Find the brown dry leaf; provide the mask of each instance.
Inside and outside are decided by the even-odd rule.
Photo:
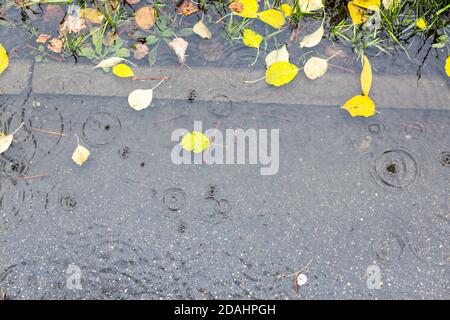
[[[144,30],[148,30],[154,26],[155,22],[155,9],[149,6],[146,6],[141,8],[136,11],[135,16],[136,22],[140,28]]]
[[[200,20],[195,24],[193,28],[193,32],[200,36],[201,38],[206,39],[210,39],[212,38],[212,34],[211,31],[210,31],[202,20]]]
[[[139,43],[135,45],[136,48],[134,52],[133,57],[138,60],[142,59],[149,53],[149,49],[147,45]]]
[[[90,22],[96,24],[102,24],[102,23],[104,19],[104,15],[99,11],[95,9],[91,8],[84,8],[80,10],[80,17],[85,19]]]
[[[177,5],[177,13],[186,16],[188,16],[199,11],[199,8],[197,4],[195,4],[190,0],[184,0],[183,2]]]
[[[61,35],[65,36],[69,33],[78,33],[82,30],[86,28],[86,26],[85,19],[74,17],[69,16],[60,26],[59,31]]]
[[[229,4],[229,9],[232,11],[237,13],[241,13],[244,9],[244,7],[242,3],[238,2],[233,2]]]
[[[44,34],[40,34],[36,40],[37,43],[46,43],[47,41],[51,36],[52,35]]]
[[[62,49],[64,44],[62,40],[57,38],[52,38],[48,43],[48,49],[56,53],[61,53]]]
[[[188,42],[184,40],[185,39],[178,37],[180,38],[176,38],[169,43],[168,45],[173,49],[179,60],[180,64],[184,64],[185,62],[185,54],[187,50],[188,44]]]

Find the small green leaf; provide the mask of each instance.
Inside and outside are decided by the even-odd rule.
[[[157,57],[157,52],[158,46],[155,46],[155,47],[151,49],[148,55],[148,60],[150,65],[152,66],[156,63]]]
[[[128,48],[122,48],[117,51],[117,56],[122,58],[126,57],[129,57],[130,56],[130,52]]]
[[[150,35],[146,37],[146,44],[151,45],[156,44],[154,43],[158,42],[158,37],[157,37],[153,35]]]
[[[180,30],[179,30],[176,32],[177,36],[181,37],[185,37],[193,35],[194,33],[192,28],[184,28]]]
[[[166,38],[168,37],[172,37],[173,35],[173,30],[171,29],[166,29],[162,31],[160,35],[162,35],[160,36]]]

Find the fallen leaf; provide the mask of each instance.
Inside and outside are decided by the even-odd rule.
[[[141,0],[126,0],[126,2],[132,5],[139,3]]]
[[[186,59],[185,53],[186,53],[188,46],[189,43],[182,38],[180,37],[173,39],[168,45],[173,49],[179,60],[180,64],[184,64]]]
[[[82,166],[88,159],[90,155],[90,151],[85,147],[80,145],[78,136],[76,134],[77,142],[77,146],[73,153],[72,158],[72,159],[77,165]]]
[[[43,16],[44,23],[45,22],[49,22],[60,21],[64,18],[65,14],[65,13],[60,5],[55,5],[49,4],[51,5],[47,5],[46,10]]]
[[[193,28],[193,32],[200,36],[201,38],[206,39],[210,39],[212,38],[212,34],[205,24],[202,20],[200,20],[195,24]]]
[[[421,30],[426,29],[427,27],[427,23],[425,19],[424,18],[420,18],[416,20],[416,27]]]
[[[37,43],[45,43],[51,36],[52,35],[44,34],[40,34],[36,40]]]
[[[234,0],[229,6],[230,10],[232,10],[234,14],[246,18],[256,18],[259,7],[258,1],[256,0]]]
[[[133,65],[132,63],[125,59],[120,57],[112,57],[103,60],[95,66],[94,67],[93,69],[102,68],[110,68],[124,61],[126,61],[132,64]]]
[[[271,26],[276,29],[279,29],[286,23],[284,15],[281,11],[274,9],[269,9],[258,13],[258,18],[267,24]]]
[[[280,9],[283,13],[285,17],[288,17],[292,15],[293,11],[293,10],[292,6],[291,6],[287,4],[281,4]]]
[[[90,22],[96,24],[102,24],[102,23],[104,19],[104,15],[99,11],[93,8],[84,8],[80,9],[80,17],[85,19]]]
[[[322,76],[326,73],[328,65],[328,61],[326,59],[315,57],[311,57],[306,63],[304,67],[304,71],[307,77],[312,80],[316,79]]]
[[[200,132],[195,131],[193,132],[187,133],[187,134],[183,136],[181,143],[183,149],[187,151],[191,151],[195,153],[200,153],[210,146],[211,142],[210,141],[204,134]]]
[[[281,62],[276,62],[271,65],[266,71],[266,82],[274,86],[281,86],[286,84],[290,82],[295,78],[298,73],[298,67],[288,62],[280,61]]]
[[[372,80],[372,71],[370,63],[367,57],[364,54],[363,59],[363,67],[360,78],[362,91],[365,96],[369,96],[370,88],[371,90]]]
[[[357,95],[348,100],[341,108],[347,110],[352,117],[360,116],[365,117],[369,117],[375,114],[375,104],[372,99],[367,96],[359,95]]]
[[[133,69],[127,65],[122,63],[119,64],[115,65],[114,65],[112,69],[113,74],[117,76],[117,77],[126,78],[134,77],[135,74],[134,73]]]
[[[185,16],[188,16],[199,11],[199,6],[191,1],[192,0],[185,0],[178,4],[177,5],[177,9],[176,9],[178,14],[181,14]]]
[[[9,64],[9,58],[7,53],[5,49],[1,43],[0,45],[0,73],[1,75],[8,66]]]
[[[324,34],[324,28],[322,23],[321,25],[317,30],[310,34],[305,36],[300,43],[300,48],[307,47],[305,48],[310,48],[315,46],[320,43],[321,40]]]
[[[382,0],[383,6],[386,9],[388,9],[393,5],[394,1],[397,2],[396,0]]]
[[[265,60],[267,68],[271,66],[273,63],[282,61],[289,62],[289,53],[287,50],[287,48],[285,44],[283,47],[277,50],[274,50],[272,51],[267,55]]]
[[[348,8],[349,12],[352,22],[354,25],[358,25],[363,23],[367,21],[367,18],[365,14],[366,12],[366,10],[362,8],[355,5],[353,1],[350,1],[348,4]]]
[[[64,44],[62,40],[58,38],[54,38],[49,41],[47,46],[49,50],[50,50],[56,53],[61,53],[63,45]]]
[[[245,29],[243,32],[243,42],[246,46],[254,48],[259,48],[260,45],[263,39],[263,37],[254,31],[250,29]]]
[[[358,6],[362,8],[371,10],[375,11],[379,11],[381,2],[381,0],[352,0],[354,5]]]
[[[309,13],[323,8],[323,5],[322,0],[299,0],[299,2],[300,10],[305,13]]]
[[[149,53],[149,49],[147,45],[139,43],[135,45],[135,49],[136,48],[133,54],[133,57],[138,60],[142,59],[143,58]]]
[[[450,77],[450,56],[448,56],[446,60],[445,67],[445,71],[448,77]],[[1,74],[1,70],[0,72]]]
[[[155,22],[155,9],[149,6],[146,6],[139,9],[135,12],[135,16],[136,22],[139,27],[144,30],[148,30],[154,26]]]
[[[130,93],[128,97],[128,102],[130,107],[135,110],[138,111],[145,109],[150,105],[153,99],[153,89],[144,90],[142,89],[137,89]]]
[[[102,42],[105,46],[112,46],[119,37],[119,35],[118,34],[113,32],[114,31],[108,31],[104,36]]]
[[[4,133],[0,131],[0,154],[1,154],[7,150],[8,150],[13,140],[13,135],[11,134],[7,135]]]

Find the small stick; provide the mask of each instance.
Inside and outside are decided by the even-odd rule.
[[[261,114],[277,118],[287,121],[290,121],[290,119],[282,116],[270,113],[268,113],[262,112]]]
[[[354,74],[356,73],[352,70],[339,66],[332,64],[329,63],[328,65],[331,67],[343,70],[344,71]]]
[[[178,115],[177,115],[173,117],[166,119],[159,120],[152,122],[152,124],[156,124],[166,122],[177,119],[183,117],[187,115],[187,113],[183,113]]]
[[[18,176],[17,179],[21,179],[26,180],[35,179],[45,177],[49,176],[48,175],[48,173],[44,173],[42,174],[31,176]]]
[[[53,132],[55,131],[50,131],[43,129],[35,128],[31,128],[32,131],[35,131],[48,134],[60,136],[65,137],[67,137],[67,135],[63,133]]]
[[[170,80],[170,77],[165,76],[161,77],[139,77],[135,76],[131,78],[133,79],[132,80],[138,81],[155,80],[159,80],[163,81],[166,80]]]

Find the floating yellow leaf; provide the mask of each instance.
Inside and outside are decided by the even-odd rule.
[[[344,104],[341,108],[347,110],[350,114],[353,117],[360,116],[365,117],[369,117],[375,114],[375,104],[372,99],[367,96],[358,95],[353,97]]]
[[[300,10],[305,13],[307,13],[318,10],[323,8],[323,5],[322,0],[300,0],[299,2]]]
[[[9,64],[9,59],[6,51],[2,44],[0,44],[0,73],[1,75],[8,66]]]
[[[381,0],[352,0],[353,4],[357,6],[365,9],[369,9],[375,11],[379,11],[381,2]]]
[[[265,60],[266,62],[266,66],[267,68],[271,66],[273,63],[281,61],[289,62],[289,53],[287,50],[286,45],[283,46],[283,47],[277,50],[272,51],[267,55]]]
[[[363,67],[360,78],[362,91],[365,96],[369,96],[370,88],[371,90],[372,80],[372,69],[369,61],[367,57],[364,54],[363,61]]]
[[[263,39],[263,37],[254,31],[250,29],[245,29],[243,33],[243,42],[246,46],[255,48],[259,48],[260,45]]]
[[[287,17],[291,16],[293,12],[293,8],[290,5],[286,4],[282,4],[280,7],[280,9],[283,13],[285,17]]]
[[[124,78],[134,77],[134,72],[131,67],[122,63],[115,65],[112,70],[113,74],[119,77]]]
[[[229,6],[232,11],[237,15],[246,18],[256,18],[257,16],[258,9],[259,5],[257,0],[234,0]]]
[[[285,18],[282,12],[278,10],[273,9],[269,9],[261,12],[258,14],[258,18],[271,26],[276,29],[279,29],[286,23]]]
[[[200,153],[210,146],[211,143],[209,139],[202,133],[195,131],[187,134],[183,136],[181,143],[183,149],[194,152],[195,153]]]
[[[323,23],[317,30],[312,33],[305,36],[300,43],[300,48],[306,47],[307,48],[311,48],[319,44],[324,34],[324,30]]]
[[[295,78],[298,73],[298,67],[288,62],[280,61],[281,62],[276,62],[271,65],[266,71],[266,82],[274,86],[281,86],[290,82]]]
[[[72,156],[72,159],[77,165],[82,166],[88,159],[90,155],[90,151],[86,148],[80,145],[79,143],[79,139],[77,135],[75,135],[77,139],[77,146]]]
[[[420,18],[416,20],[416,24],[417,28],[421,29],[422,30],[427,28],[427,23],[425,19],[424,18]]]
[[[326,73],[328,65],[328,61],[325,59],[316,57],[312,57],[305,63],[304,70],[304,71],[307,77],[312,80],[316,79],[322,76]]]
[[[104,15],[99,11],[95,9],[91,8],[83,8],[81,9],[80,10],[80,17],[85,19],[95,24],[102,24],[104,17]]]
[[[366,14],[365,16],[366,10],[354,4],[354,1],[350,1],[348,4],[348,8],[349,12],[352,22],[354,25],[358,25],[363,23],[368,20],[367,19]]]
[[[11,134],[8,135],[3,132],[0,131],[0,154],[4,152],[9,149],[9,148],[12,143],[13,139],[13,135]]]
[[[448,77],[450,77],[450,56],[448,56],[446,60],[445,69],[445,71]]]

